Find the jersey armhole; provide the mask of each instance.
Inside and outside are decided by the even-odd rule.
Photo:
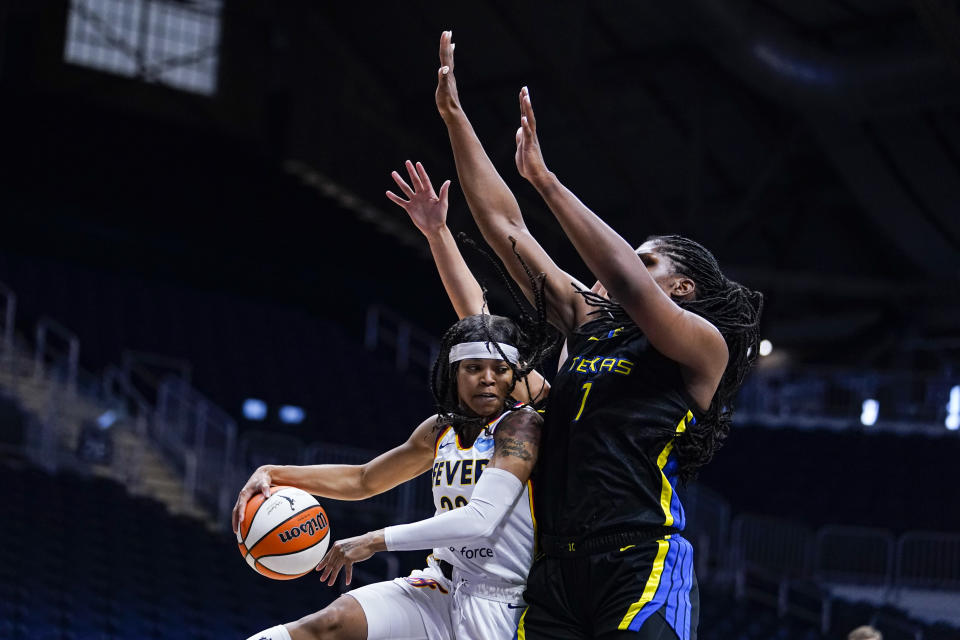
[[[683,385],[679,390],[681,397],[686,404],[688,409],[693,415],[697,422],[701,422],[705,417],[707,412],[700,409],[697,403],[687,389]]]

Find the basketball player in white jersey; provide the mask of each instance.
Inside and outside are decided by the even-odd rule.
[[[512,410],[510,396],[531,396],[528,384],[515,385],[515,380],[531,372],[531,357],[547,342],[532,344],[512,321],[502,317],[475,315],[461,320],[444,335],[431,386],[442,414],[426,419],[404,444],[363,465],[267,466],[257,470],[241,491],[234,513],[234,529],[238,528],[247,499],[275,484],[293,485],[319,496],[341,499],[360,499],[381,493],[432,468],[435,517],[416,523],[391,527],[336,543],[318,568],[331,586],[343,567],[348,585],[352,577],[352,564],[380,551],[434,548],[426,568],[407,577],[367,586],[347,593],[325,609],[293,623],[274,627],[250,637],[263,640],[321,638],[422,638],[430,640],[460,638],[512,638],[524,606],[521,596],[533,555],[534,524],[528,479],[536,459],[541,417],[529,407]],[[420,204],[446,207],[446,183],[438,199],[428,181],[417,181],[411,165],[407,166],[417,191],[407,193],[411,200],[397,202],[410,211]],[[537,376],[538,391],[543,391],[543,379]],[[441,275],[449,275],[439,260]]]

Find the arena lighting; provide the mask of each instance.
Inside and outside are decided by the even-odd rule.
[[[302,423],[305,417],[305,411],[300,407],[292,405],[282,405],[279,410],[279,417],[282,422],[289,424],[297,424]]]
[[[766,339],[762,339],[759,345],[759,355],[763,357],[771,354],[773,349],[772,343]]]
[[[115,411],[111,410],[107,410],[95,420],[100,429],[105,430],[110,428],[117,420],[117,415]]]
[[[950,389],[949,400],[947,406],[948,413],[945,422],[946,428],[953,431],[960,429],[960,386],[955,386]]]
[[[865,426],[873,426],[877,421],[879,409],[879,402],[874,399],[865,399],[862,405],[862,412],[860,418],[861,423]]]
[[[265,402],[261,400],[253,398],[247,398],[243,404],[243,414],[246,419],[256,421],[260,421],[264,420],[267,414],[267,406]]]

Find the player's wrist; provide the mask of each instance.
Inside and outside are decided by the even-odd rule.
[[[440,115],[445,124],[449,128],[455,128],[465,126],[468,122],[465,112],[459,103],[455,103],[439,108]]]
[[[427,239],[429,244],[434,245],[444,244],[454,239],[451,232],[444,222],[433,228],[422,230]]]
[[[269,478],[272,479],[276,469],[276,465],[265,464],[258,467],[257,472],[265,475]]]
[[[365,535],[365,542],[369,550],[375,553],[378,552],[387,551],[387,547],[385,539],[384,529],[380,529],[380,530],[369,532]]]
[[[553,191],[560,183],[555,174],[544,166],[536,170],[532,171],[530,175],[527,179],[543,196],[545,192]]]

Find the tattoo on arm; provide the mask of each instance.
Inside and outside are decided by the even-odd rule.
[[[527,448],[528,442],[512,438],[503,438],[496,441],[496,453],[500,456],[512,456],[517,457],[525,461],[531,460],[533,456]]]
[[[504,418],[496,428],[495,437],[495,455],[505,457],[512,456],[527,462],[534,460],[537,454],[540,441],[540,431],[543,420],[539,414],[532,410],[526,409],[514,412]]]

